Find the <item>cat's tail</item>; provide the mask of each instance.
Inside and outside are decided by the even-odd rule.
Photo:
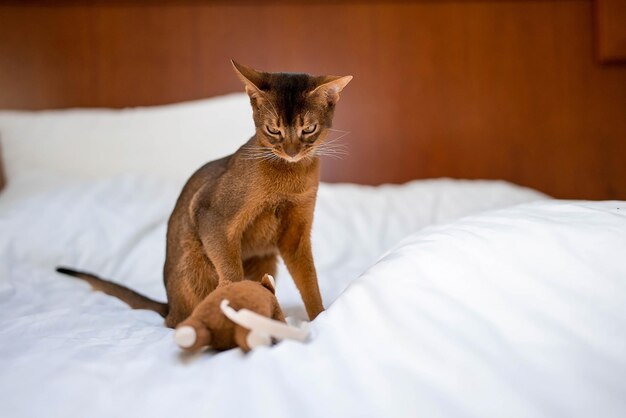
[[[143,309],[155,311],[165,318],[167,316],[169,309],[168,305],[151,299],[122,285],[106,280],[100,278],[94,274],[78,271],[63,267],[57,267],[56,271],[60,273],[81,279],[89,283],[93,289],[118,298],[134,309]]]

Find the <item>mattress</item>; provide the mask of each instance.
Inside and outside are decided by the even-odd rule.
[[[250,416],[292,417],[469,416],[623,416],[626,410],[626,264],[623,257],[626,246],[626,202],[558,201],[504,182],[440,180],[418,181],[399,186],[321,185],[313,229],[313,247],[326,311],[310,324],[312,336],[307,343],[287,341],[246,354],[238,350],[182,354],[160,316],[150,311],[132,310],[114,298],[91,291],[86,284],[53,272],[60,263],[100,274],[164,301],[161,272],[165,250],[165,224],[179,191],[179,184],[148,176],[122,176],[37,188],[36,193],[0,195],[0,414],[7,417]],[[286,269],[281,264],[277,278],[277,297],[288,315],[304,318],[304,308]]]

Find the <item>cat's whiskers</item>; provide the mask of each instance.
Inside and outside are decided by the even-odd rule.
[[[253,153],[269,151],[266,147],[259,147],[257,148],[244,148],[240,151],[243,153]]]
[[[323,149],[316,151],[316,154],[320,156],[323,155],[336,155],[345,156],[349,153],[345,150],[324,149]]]
[[[243,159],[248,160],[260,160],[271,159],[275,154],[270,150],[265,147],[246,146],[242,148],[239,152]]]
[[[323,143],[318,146],[324,149],[342,149],[347,150],[347,148],[348,148],[346,144],[336,143]]]
[[[334,132],[342,132],[342,134],[335,138],[330,139],[332,140],[327,141],[327,143],[332,143],[338,141],[351,133],[351,131],[346,131],[334,130],[328,129]]]
[[[318,149],[313,153],[317,156],[328,156],[340,159],[349,154],[345,151],[332,150],[322,149]]]
[[[247,157],[260,157],[272,155],[274,154],[270,152],[258,150],[259,151],[246,152],[244,152],[241,154]]]
[[[260,145],[246,145],[241,148],[242,151],[271,151],[271,149],[269,147]]]
[[[337,142],[352,132],[341,130],[328,128],[329,131],[342,133],[338,137],[328,140],[320,144],[316,147],[314,151],[315,155],[320,156],[326,156],[334,158],[340,159],[347,155],[348,153],[347,145]]]
[[[239,152],[243,160],[260,161],[268,161],[275,162],[283,159],[276,154],[273,150],[267,147],[261,146],[249,145],[245,145]]]
[[[321,144],[317,149],[325,151],[330,151],[347,152],[348,148],[344,145],[340,144],[334,145],[327,145]]]
[[[316,156],[327,156],[340,159],[347,155],[347,153],[343,152],[330,151],[326,150],[316,151]]]
[[[340,160],[344,158],[344,156],[335,154],[319,154],[319,156],[323,156],[328,157],[335,159],[339,159]]]

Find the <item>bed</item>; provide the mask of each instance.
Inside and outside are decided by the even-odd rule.
[[[0,404],[6,417],[223,416],[430,416],[606,416],[622,416],[626,410],[626,272],[626,201],[558,201],[534,190],[499,181],[437,179],[413,181],[402,185],[362,186],[351,184],[321,184],[313,229],[314,252],[326,311],[311,323],[311,339],[305,343],[288,341],[244,355],[240,350],[185,355],[175,346],[172,333],[156,313],[130,309],[118,300],[90,290],[86,284],[55,273],[54,266],[62,264],[97,272],[163,301],[165,296],[161,281],[166,222],[182,183],[194,165],[232,151],[252,126],[235,124],[250,116],[245,94],[236,94],[196,102],[142,109],[0,112],[7,185],[0,198]],[[304,320],[303,306],[285,267],[280,265],[276,295],[287,314]],[[194,151],[176,153],[175,147]]]
[[[609,60],[619,59],[622,8],[617,1],[568,0],[486,1],[230,1],[0,1],[0,187],[0,265],[0,417],[9,417],[336,417],[626,417],[626,261],[626,66]],[[285,342],[244,355],[240,350],[183,355],[157,313],[133,309],[53,270],[61,264],[92,271],[164,301],[162,276],[166,221],[184,181],[200,165],[233,152],[253,131],[248,100],[229,64],[231,57],[258,69],[355,76],[338,105],[334,127],[352,132],[341,140],[349,150],[345,159],[324,159],[312,237],[321,290],[327,310],[311,323],[308,343]],[[284,265],[277,274],[277,296],[285,313],[303,320],[303,305]]]

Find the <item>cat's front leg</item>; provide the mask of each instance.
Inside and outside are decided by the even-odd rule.
[[[244,273],[241,256],[240,244],[230,242],[224,239],[215,239],[214,235],[212,238],[202,240],[207,255],[214,266],[217,272],[219,280],[219,284],[223,284],[227,282],[237,282],[244,279]]]
[[[227,282],[237,282],[244,279],[244,272],[241,254],[241,242],[237,239],[229,239],[224,223],[212,218],[209,214],[205,214],[198,223],[198,232],[207,256],[215,268],[218,276],[219,284],[223,284]]]
[[[312,210],[293,210],[284,220],[286,226],[279,240],[279,249],[282,257],[300,293],[309,317],[312,320],[320,313],[324,310],[312,254],[310,234],[312,219]]]

